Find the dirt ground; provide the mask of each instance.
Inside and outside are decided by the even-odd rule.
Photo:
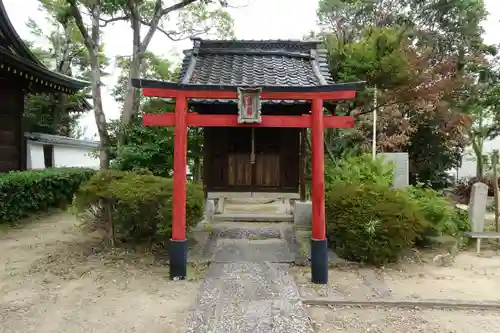
[[[478,257],[472,248],[471,250],[460,252],[450,266],[437,266],[432,259],[438,252],[420,253],[417,261],[395,264],[379,269],[344,266],[329,270],[329,285],[311,285],[310,280],[310,271],[308,267],[294,268],[295,277],[302,299],[337,299],[357,301],[381,299],[387,299],[392,301],[413,299],[411,300],[475,301],[500,302],[500,254],[487,249]],[[328,307],[308,306],[308,310],[317,332],[353,332],[415,332],[444,333],[453,332],[460,333],[473,333],[500,332],[500,321],[499,310],[416,309],[343,307]]]
[[[437,253],[426,253],[421,255],[418,263],[412,262],[401,263],[379,269],[350,267],[346,266],[329,270],[329,284],[324,286],[313,285],[309,283],[310,271],[309,267],[295,268],[295,275],[302,297],[320,297],[365,300],[387,297],[393,299],[431,299],[469,301],[495,301],[500,302],[500,254],[487,249],[479,256],[473,250],[460,252],[450,266],[438,266],[431,260]]]
[[[316,307],[310,306],[308,310],[317,333],[337,332],[352,333],[368,332],[373,333],[496,333],[500,332],[500,322],[498,311],[450,310],[423,310],[386,308],[388,309],[338,308]]]
[[[83,231],[78,222],[71,214],[57,213],[15,228],[0,230],[0,332],[35,332],[39,333],[60,332],[151,332],[174,333],[183,331],[191,308],[195,301],[202,273],[201,268],[192,268],[189,281],[174,282],[168,281],[168,268],[158,263],[151,254],[122,250],[106,250],[100,237]]]
[[[490,250],[484,250],[479,257],[472,249],[471,251],[460,252],[450,266],[438,267],[430,260],[420,264],[403,264],[398,267],[389,267],[379,272],[381,276],[394,298],[441,299],[447,299],[467,301],[495,301],[500,302],[500,254]]]

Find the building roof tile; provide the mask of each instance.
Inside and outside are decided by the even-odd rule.
[[[179,82],[186,84],[215,85],[286,86],[316,86],[332,84],[333,80],[330,75],[326,58],[326,51],[321,48],[321,41],[273,40],[203,40],[195,37],[193,48],[184,52],[185,56],[182,65]],[[193,102],[229,102],[220,100],[193,100]],[[282,103],[286,101],[273,101]]]

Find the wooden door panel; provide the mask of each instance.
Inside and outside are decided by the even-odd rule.
[[[249,154],[228,154],[228,185],[233,186],[252,186],[252,166]]]
[[[257,187],[280,187],[280,156],[276,154],[257,154],[255,162],[255,178],[254,185]]]

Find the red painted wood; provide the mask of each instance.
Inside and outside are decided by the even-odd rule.
[[[174,189],[173,196],[172,227],[172,240],[186,240],[186,193],[187,181],[186,177],[187,161],[187,110],[188,108],[187,99],[179,96],[176,100],[175,113],[175,121],[176,125],[174,129],[174,159],[173,182]]]
[[[323,130],[324,126],[323,103],[321,99],[317,98],[312,101],[311,145],[312,153],[312,238],[316,240],[324,240],[326,237],[325,210],[325,198],[324,191],[325,187],[324,180],[324,135]]]
[[[142,91],[143,96],[149,97],[172,98],[176,98],[180,95],[190,98],[213,99],[238,99],[238,94],[234,91],[209,90],[205,91],[201,90],[184,90],[182,91],[174,89],[154,88],[143,88]],[[315,92],[261,92],[261,100],[312,100],[316,98],[324,100],[336,100],[353,99],[356,95],[356,91],[349,91]]]
[[[274,116],[268,115],[262,116],[262,122],[259,124],[238,124],[237,119],[237,115],[203,115],[196,113],[188,113],[187,118],[187,125],[197,127],[269,127],[292,128],[310,128],[312,124],[312,115],[290,116]],[[175,126],[175,115],[172,113],[164,113],[162,114],[143,114],[143,125],[148,126]],[[323,116],[323,124],[324,128],[354,128],[354,117],[350,116]]]

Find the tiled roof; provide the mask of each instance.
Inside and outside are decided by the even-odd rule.
[[[204,40],[195,38],[193,49],[184,52],[185,56],[182,65],[179,82],[186,84],[253,86],[315,86],[332,84],[333,82],[329,73],[325,50],[321,49],[319,41],[265,40]],[[194,100],[200,102],[203,100]]]
[[[212,85],[252,85],[259,86],[266,85],[289,86],[312,86],[328,84],[332,83],[325,57],[327,53],[319,48],[320,42],[314,41],[271,40],[255,41],[231,40],[210,40],[194,39],[194,45],[193,49],[186,51],[181,72],[180,82],[184,83]]]

